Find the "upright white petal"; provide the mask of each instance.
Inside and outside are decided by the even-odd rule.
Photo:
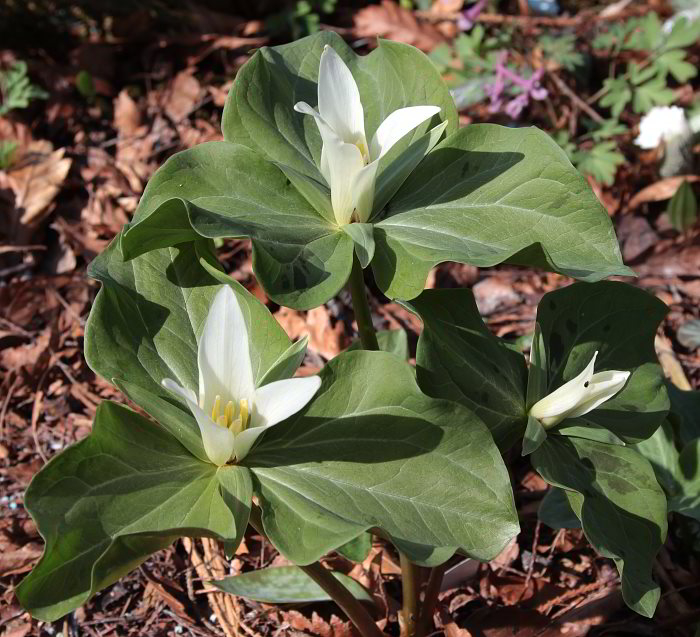
[[[354,209],[355,199],[353,189],[356,176],[364,169],[364,162],[360,151],[355,145],[342,142],[337,139],[324,144],[324,152],[328,165],[332,207],[338,225],[344,225],[350,223]]]
[[[349,69],[332,47],[326,45],[321,55],[318,84],[318,108],[321,115],[329,125],[345,142],[353,143],[365,142],[364,121],[364,114],[357,85]]]
[[[236,403],[243,398],[250,400],[255,390],[249,347],[249,337],[244,317],[235,294],[229,286],[223,286],[216,295],[208,314],[198,348],[198,353],[200,404],[206,414],[211,413],[217,394],[224,400],[232,400]]]
[[[376,176],[379,163],[377,160],[360,169],[356,174],[351,185],[351,190],[353,197],[353,206],[355,213],[356,220],[362,223],[367,222],[371,214],[373,206],[375,190]]]
[[[234,452],[238,461],[242,460],[249,452],[259,437],[268,429],[281,422],[301,410],[313,397],[321,385],[321,379],[317,376],[287,379],[274,382],[257,389],[254,401],[254,408],[251,420],[251,427],[236,436],[234,444]]]
[[[567,417],[572,418],[581,416],[591,411],[618,393],[624,386],[631,373],[627,371],[604,371],[593,375],[584,399],[575,409],[567,414]]]
[[[426,105],[401,108],[394,111],[381,123],[372,138],[370,145],[370,158],[374,160],[378,159],[389,151],[389,149],[405,135],[431,117],[440,112],[440,107]]]
[[[199,427],[205,453],[212,463],[221,466],[225,464],[232,458],[234,450],[234,435],[230,430],[215,424],[207,414],[197,405],[195,393],[191,390],[186,389],[171,379],[165,379],[161,382],[165,388],[183,398],[186,402]]]
[[[576,407],[583,398],[592,379],[595,362],[598,352],[596,351],[588,365],[580,374],[537,402],[530,410],[530,414],[539,420],[546,426],[552,426],[564,418],[568,412]]]

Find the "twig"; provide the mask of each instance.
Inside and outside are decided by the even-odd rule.
[[[526,592],[531,581],[534,570],[541,526],[541,522],[538,518],[535,528],[531,551],[531,557],[530,562],[528,565],[524,586],[518,601],[522,599]]]
[[[601,123],[605,121],[603,117],[598,113],[587,103],[572,91],[564,81],[554,72],[549,72],[549,76],[560,91],[566,95],[583,111],[591,117],[596,123]]]

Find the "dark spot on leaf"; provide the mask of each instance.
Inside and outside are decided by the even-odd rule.
[[[481,401],[484,405],[488,405],[489,403],[489,394],[486,392],[482,392],[481,395]]]
[[[585,381],[584,383],[584,387],[587,388],[588,388],[590,383],[588,382],[590,381]]]
[[[609,332],[611,328],[611,324],[608,323],[603,326],[603,332],[605,333]]]

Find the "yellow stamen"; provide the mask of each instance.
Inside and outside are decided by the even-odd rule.
[[[221,398],[220,395],[216,395],[215,400],[212,411],[212,419],[214,422],[218,422],[220,413]]]
[[[221,415],[220,415],[216,421],[218,425],[224,427],[224,428],[227,427],[225,416]]]
[[[234,406],[232,401],[228,401],[225,408],[224,413],[226,426],[230,426],[233,421],[234,417]]]
[[[247,399],[240,399],[240,417],[244,431],[247,428],[249,419],[249,412],[248,403]]]

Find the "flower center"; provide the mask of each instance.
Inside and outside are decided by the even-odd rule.
[[[363,161],[365,165],[369,164],[369,152],[366,144],[364,140],[360,140],[354,143],[358,149],[359,149],[362,155]]]
[[[238,411],[236,415],[236,409],[233,401],[227,401],[222,414],[221,407],[222,402],[220,395],[216,395],[211,417],[214,422],[220,426],[230,429],[234,433],[239,433],[245,430],[249,426],[250,420],[250,410],[247,399],[240,399]]]

